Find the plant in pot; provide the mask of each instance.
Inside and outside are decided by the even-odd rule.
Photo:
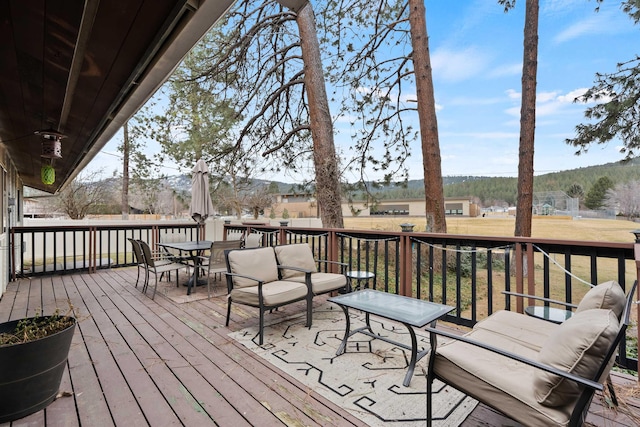
[[[45,316],[38,315],[34,317],[0,323],[0,423],[12,421],[41,410],[54,401],[58,393],[62,375],[64,371],[72,338],[75,330],[76,319],[69,315],[59,315],[57,310],[53,315]]]

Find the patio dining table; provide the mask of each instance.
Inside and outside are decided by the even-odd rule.
[[[189,257],[190,257],[194,267],[194,273],[187,283],[187,295],[190,295],[192,291],[192,287],[198,285],[200,264],[200,258],[199,256],[202,251],[209,250],[211,247],[212,242],[207,240],[198,240],[196,241],[172,242],[162,243],[158,243],[159,246],[180,251],[180,253],[185,252],[189,253]]]

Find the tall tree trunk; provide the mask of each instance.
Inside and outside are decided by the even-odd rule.
[[[444,210],[444,196],[436,113],[434,92],[426,22],[424,0],[408,0],[410,10],[409,14],[411,38],[413,50],[413,60],[417,94],[419,119],[423,160],[426,211],[427,231],[442,233],[446,233],[446,222]]]
[[[317,200],[320,210],[321,219],[324,227],[333,228],[340,228],[344,227],[341,205],[342,199],[341,195],[340,176],[333,136],[333,128],[327,96],[313,9],[311,5],[308,3],[297,12],[297,22],[299,29],[304,66],[305,86],[309,107],[311,133],[313,142]]]
[[[129,148],[130,146],[129,141],[128,122],[125,122],[123,129],[123,171],[122,188],[121,211],[123,220],[129,220],[129,155]]]
[[[537,60],[538,52],[538,22],[539,4],[538,0],[527,0],[524,31],[524,42],[521,109],[520,126],[519,156],[518,179],[518,190],[515,229],[515,236],[531,237],[534,169],[533,167],[534,153],[535,127],[536,113]]]

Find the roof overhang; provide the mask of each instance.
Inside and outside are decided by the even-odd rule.
[[[184,56],[232,5],[234,0],[68,0],[61,1],[33,0],[10,0],[0,2],[0,118],[0,142],[15,165],[24,185],[52,193],[57,191],[80,172],[124,124],[153,94],[171,74]],[[43,138],[33,132],[47,129],[66,135],[62,142],[62,158],[51,159],[56,172],[56,182],[51,185],[43,184],[40,177],[41,166],[51,160],[41,157]]]

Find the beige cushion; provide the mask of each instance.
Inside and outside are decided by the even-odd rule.
[[[600,366],[603,362],[607,351],[615,339],[619,329],[618,318],[612,310],[596,309],[580,311],[563,323],[552,333],[538,354],[538,361],[585,378],[594,379]],[[538,370],[534,377],[533,384],[536,400],[541,404],[554,407],[564,405],[576,399],[580,392],[579,384],[544,371]]]
[[[230,272],[232,273],[250,276],[265,282],[272,282],[278,280],[278,272],[276,260],[273,248],[269,247],[264,248],[237,250],[230,251],[228,254]],[[257,281],[246,278],[240,277],[233,277],[234,288],[253,287],[257,285]]]
[[[275,306],[285,304],[285,303],[306,298],[307,292],[307,286],[303,283],[284,281],[272,281],[274,282],[265,283],[262,290],[263,302],[265,306]],[[258,290],[258,286],[234,288],[231,293],[231,297],[232,301],[248,305],[259,306]]]
[[[317,271],[316,263],[314,259],[313,254],[309,245],[305,243],[299,244],[281,245],[274,247],[278,262],[282,266],[291,266],[304,269],[313,273]],[[297,276],[305,276],[304,272],[288,269],[281,269],[281,274],[283,279],[286,279]]]
[[[571,407],[547,407],[539,404],[535,399],[532,384],[536,369],[525,364],[498,355],[489,351],[455,340],[441,344],[443,340],[439,338],[434,368],[436,374],[458,389],[473,397],[480,399],[488,405],[497,408],[507,416],[525,425],[532,426],[568,425]],[[538,352],[529,346],[522,345],[523,340],[512,340],[508,337],[482,329],[474,329],[467,337],[517,354],[535,360]]]
[[[545,343],[553,331],[557,329],[559,325],[542,319],[517,313],[512,311],[501,310],[482,320],[474,325],[474,330],[481,329],[496,335],[500,335],[514,341],[518,341],[520,345],[539,351]]]
[[[347,284],[346,278],[343,274],[318,272],[319,273],[312,273],[311,276],[312,290],[313,294],[318,295],[342,288]],[[303,283],[305,282],[305,275],[286,278],[288,280]]]
[[[609,309],[614,311],[618,319],[620,319],[626,303],[624,291],[616,281],[608,281],[594,287],[587,292],[577,307],[576,312],[593,309]]]

